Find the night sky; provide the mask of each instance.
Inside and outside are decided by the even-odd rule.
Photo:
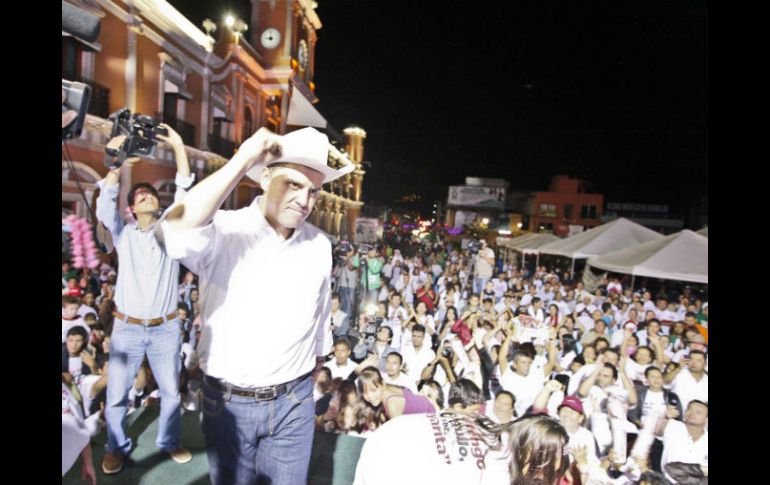
[[[675,211],[683,215],[692,201],[707,195],[707,14],[705,2],[605,1],[582,2],[317,0],[322,29],[318,32],[315,79],[318,109],[338,131],[353,123],[366,129],[365,159],[370,162],[364,186],[364,201],[390,205],[406,194],[417,193],[423,198],[418,208],[428,214],[434,200],[446,200],[448,185],[462,184],[466,176],[505,178],[514,189],[546,190],[551,176],[562,172],[591,181],[607,201],[668,204]],[[230,6],[248,21],[249,0],[213,2],[174,0],[170,2],[198,26],[206,15],[215,19]]]

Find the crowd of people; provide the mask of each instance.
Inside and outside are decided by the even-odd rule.
[[[89,441],[104,426],[109,437],[101,469],[106,474],[119,473],[134,444],[125,432],[125,417],[140,406],[160,406],[157,446],[180,465],[193,459],[181,442],[180,411],[200,411],[213,483],[230,483],[243,473],[249,483],[265,468],[277,478],[304,481],[314,432],[337,434],[332,483],[529,483],[660,484],[708,478],[708,304],[704,295],[684,286],[678,294],[654,293],[651,288],[632,288],[618,278],[604,278],[596,287],[542,266],[529,269],[504,260],[482,239],[464,247],[440,237],[356,246],[343,240],[332,248],[322,234],[303,223],[322,184],[341,173],[324,171],[328,141],[302,129],[294,138],[261,132],[245,143],[228,168],[185,194],[193,182],[180,137],[169,129],[177,160],[177,215],[161,214],[157,192],[150,184],[137,184],[128,192],[128,223],[117,211],[119,168],[112,169],[101,183],[96,215],[112,234],[121,263],[74,270],[66,259],[62,265],[62,475],[81,454],[83,477],[96,482]],[[223,197],[254,164],[253,152],[275,164],[255,172],[267,194],[242,211],[216,211]],[[250,432],[258,433],[268,459],[242,466],[231,440]],[[317,144],[315,158],[292,153],[292,148]],[[247,418],[262,408],[271,410],[268,422]],[[241,413],[245,422],[230,430],[227,420]],[[287,418],[274,430],[273,407]],[[301,262],[304,274],[281,269]],[[408,463],[435,464],[413,472]],[[312,398],[316,416],[304,414]],[[255,445],[243,440],[240,452]],[[263,299],[253,308],[255,293]]]
[[[590,292],[581,281],[566,279],[542,266],[525,271],[496,257],[484,240],[476,252],[440,241],[410,246],[408,258],[400,249],[383,244],[360,248],[344,243],[337,247],[331,330],[334,337],[334,357],[326,366],[329,372],[316,382],[317,428],[366,439],[385,423],[404,414],[474,413],[502,425],[533,414],[549,415],[567,429],[569,464],[565,475],[575,483],[672,483],[685,471],[708,480],[708,304],[704,296],[685,286],[678,295],[654,294],[649,290],[625,287],[619,278],[606,278]],[[409,441],[407,424],[403,435],[382,447],[399,448]],[[356,483],[379,483],[363,475],[372,458],[368,454]],[[352,471],[335,468],[334,473],[352,475]],[[359,292],[350,292],[357,280]]]

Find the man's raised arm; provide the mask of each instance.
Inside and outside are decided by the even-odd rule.
[[[265,128],[261,128],[255,134],[244,142],[230,161],[221,168],[201,181],[189,191],[185,199],[172,207],[166,220],[172,229],[179,230],[201,227],[209,223],[226,198],[237,185],[242,178],[253,166],[264,163],[278,157],[280,153],[280,137]]]

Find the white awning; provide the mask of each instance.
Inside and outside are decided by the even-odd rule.
[[[327,128],[327,122],[321,114],[299,90],[295,88],[293,88],[287,118],[287,124],[298,126],[310,126],[318,128]]]

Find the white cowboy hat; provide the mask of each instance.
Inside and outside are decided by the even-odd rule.
[[[280,137],[281,157],[272,161],[268,165],[279,163],[295,163],[315,170],[324,175],[323,184],[327,183],[350,173],[355,169],[355,165],[349,163],[339,170],[331,168],[327,164],[329,148],[328,136],[310,127],[306,127]],[[258,164],[250,169],[246,175],[258,182],[265,164]]]

